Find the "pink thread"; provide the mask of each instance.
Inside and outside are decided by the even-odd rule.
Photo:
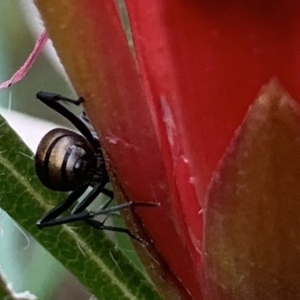
[[[29,56],[25,62],[18,71],[14,73],[12,77],[8,80],[0,84],[0,89],[6,88],[19,81],[25,76],[42,50],[45,44],[48,39],[48,35],[46,31],[43,31],[41,35],[39,37],[32,52],[31,52]]]

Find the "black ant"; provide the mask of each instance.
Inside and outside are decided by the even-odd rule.
[[[59,128],[53,129],[44,136],[39,145],[35,157],[35,166],[37,175],[41,182],[48,188],[55,191],[67,191],[71,192],[65,200],[46,213],[36,224],[40,229],[57,225],[83,220],[93,227],[99,229],[126,233],[131,237],[140,241],[140,239],[131,233],[128,229],[104,225],[105,221],[101,222],[93,218],[98,215],[107,215],[132,206],[155,206],[155,203],[132,202],[132,201],[117,205],[113,207],[108,207],[114,196],[112,191],[106,189],[105,186],[109,181],[100,142],[83,121],[65,107],[58,102],[60,100],[79,105],[85,100],[81,97],[75,100],[64,97],[58,94],[41,91],[36,94],[38,99],[70,121],[78,130],[82,135],[70,130]],[[101,192],[110,198],[100,209],[87,211],[86,209]],[[82,201],[75,205],[70,215],[62,216],[87,190],[91,186],[91,191],[86,195]],[[82,119],[86,119],[85,114]]]

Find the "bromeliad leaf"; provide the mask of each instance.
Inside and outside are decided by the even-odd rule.
[[[161,299],[152,285],[135,267],[124,255],[106,236],[102,231],[93,229],[83,223],[74,227],[64,225],[46,229],[42,231],[37,229],[35,224],[38,218],[51,208],[55,204],[62,200],[64,195],[47,190],[38,180],[35,174],[33,156],[21,140],[2,117],[0,117],[0,175],[1,197],[0,206],[17,222],[37,239],[41,244],[69,270],[99,299],[155,299]]]

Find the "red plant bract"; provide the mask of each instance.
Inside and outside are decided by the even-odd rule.
[[[180,197],[182,212],[192,240],[195,235],[197,242],[201,241],[201,222],[194,214],[197,210],[194,198],[185,193],[192,188],[188,183],[193,183],[200,203],[203,203],[213,173],[225,150],[246,113],[262,86],[276,76],[296,99],[300,99],[300,91],[298,87],[299,69],[299,26],[300,6],[297,1],[215,1],[152,1],[151,5],[140,1],[127,1],[139,65],[149,101],[159,124],[161,117],[162,104],[166,102],[172,114],[177,142],[176,149],[171,149],[172,156],[168,154],[169,143],[161,143],[165,162],[174,161],[174,154],[179,162],[182,157],[188,170],[182,177],[175,166],[166,168],[176,181]],[[166,135],[160,127],[158,135],[163,139]]]
[[[271,78],[276,77],[280,80],[295,99],[300,99],[299,78],[299,47],[300,33],[299,28],[300,4],[296,1],[225,1],[186,1],[174,0],[164,1],[154,0],[150,4],[139,1],[127,1],[136,49],[144,81],[149,90],[148,98],[158,111],[161,97],[165,97],[174,115],[180,137],[180,143],[186,157],[189,161],[189,165],[199,200],[203,201],[211,176],[237,128],[244,117],[249,106],[255,99],[263,84],[268,83]]]
[[[298,87],[299,59],[299,30],[300,4],[296,1],[236,1],[180,0],[126,1],[132,30],[138,65],[138,72],[129,51],[116,9],[111,0],[82,2],[66,0],[62,1],[37,1],[52,39],[78,93],[87,99],[85,107],[97,130],[113,171],[129,199],[161,202],[161,208],[138,211],[146,228],[168,265],[195,299],[201,299],[201,276],[202,206],[213,173],[250,105],[263,85],[276,76],[295,99],[300,99],[300,91]]]

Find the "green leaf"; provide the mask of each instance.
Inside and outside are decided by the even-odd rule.
[[[63,225],[41,230],[37,229],[35,222],[56,203],[62,200],[65,195],[60,193],[55,193],[43,187],[37,178],[34,168],[34,163],[32,154],[2,117],[0,117],[0,170],[0,184],[1,188],[0,205],[11,217],[36,238],[40,243],[70,271],[100,300],[143,299],[161,299],[154,287],[112,242],[106,236],[102,231],[94,229],[80,222],[71,226]]]

